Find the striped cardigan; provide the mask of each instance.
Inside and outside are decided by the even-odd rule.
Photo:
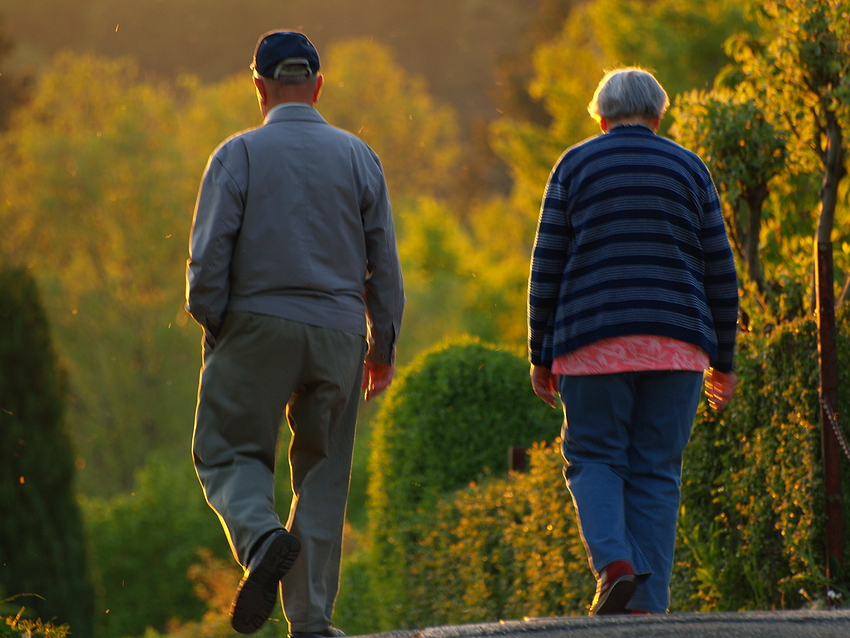
[[[732,370],[737,329],[738,291],[735,265],[721,213],[717,192],[706,167],[695,154],[639,125],[618,127],[566,150],[552,171],[543,199],[531,263],[528,306],[529,353],[532,364],[550,367],[555,358],[605,338],[638,334],[666,336],[702,347],[708,354],[712,367],[724,373]]]

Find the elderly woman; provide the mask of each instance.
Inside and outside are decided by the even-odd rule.
[[[588,108],[604,132],[565,151],[551,173],[542,205],[532,258],[529,291],[529,344],[533,391],[554,408],[558,392],[566,415],[562,432],[565,475],[597,587],[589,614],[662,613],[668,610],[683,457],[705,378],[707,399],[714,409],[724,409],[736,385],[733,363],[738,307],[736,271],[716,191],[707,168],[695,154],[655,134],[669,98],[652,74],[638,68],[621,68],[604,76]]]

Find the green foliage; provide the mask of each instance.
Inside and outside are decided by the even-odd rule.
[[[749,335],[742,340],[738,371],[741,390],[729,410],[719,417],[704,409],[699,416],[686,456],[683,490],[684,513],[680,520],[682,564],[690,571],[691,599],[678,601],[685,609],[710,610],[793,608],[806,604],[802,592],[824,593],[826,584],[823,563],[823,489],[820,456],[821,444],[815,324],[809,319],[783,325],[764,338]],[[839,387],[846,387],[850,354],[850,325],[844,315],[838,340],[840,367]],[[840,397],[839,410],[846,414],[848,397]],[[843,464],[844,484],[850,485],[847,463]]]
[[[528,257],[531,251],[530,241],[534,233],[533,222],[499,199],[470,208],[463,219],[448,206],[432,198],[421,197],[396,209],[399,252],[404,274],[407,300],[405,310],[406,320],[400,343],[401,356],[409,361],[412,353],[420,352],[443,340],[465,334],[472,334],[482,339],[519,345],[524,343],[526,330],[524,315],[527,293]]]
[[[372,586],[373,569],[372,564],[373,554],[358,544],[353,548],[349,542],[350,538],[346,538],[344,544],[345,548],[341,568],[339,595],[334,608],[334,624],[350,635],[364,635],[376,632],[379,627],[378,615],[384,603],[378,599],[379,594]]]
[[[198,551],[204,548],[214,551],[215,555],[229,557],[229,551],[219,521],[205,502],[187,454],[186,464],[175,465],[153,459],[138,475],[135,488],[131,493],[107,499],[84,499],[83,503],[98,599],[99,636],[106,638],[140,635],[149,627],[162,631],[173,621],[197,620],[207,608],[195,591],[189,572],[191,566],[202,561]],[[238,578],[230,586],[235,589]]]
[[[585,613],[594,584],[576,522],[569,494],[561,477],[563,459],[558,441],[554,445],[534,444],[529,452],[530,468],[527,472],[472,485],[444,499],[435,509],[422,533],[422,540],[411,549],[409,585],[411,593],[403,621],[416,627],[521,618],[529,616],[561,616]]]
[[[757,100],[767,120],[790,132],[789,158],[796,172],[817,175],[820,186],[816,236],[818,243],[835,241],[835,223],[846,209],[846,190],[844,195],[845,210],[841,210],[841,182],[848,173],[847,131],[850,124],[850,3],[846,0],[775,0],[761,4],[759,14],[765,35],[757,39],[738,37],[730,41],[729,46],[735,61],[736,91]]]
[[[598,39],[610,62],[621,65],[641,65],[654,71],[671,98],[683,92],[708,86],[713,78],[730,60],[723,46],[727,38],[735,33],[756,31],[757,27],[746,18],[747,3],[736,0],[657,0],[650,2],[643,0],[595,0],[592,11],[597,25]]]
[[[92,630],[93,591],[88,579],[84,538],[79,509],[74,497],[74,453],[64,422],[65,390],[64,372],[58,365],[35,281],[26,270],[2,266],[0,270],[0,512],[0,591],[10,595],[27,595],[28,619],[34,614],[71,623],[85,636]]]
[[[766,314],[774,321],[794,318],[781,315],[775,301],[780,298],[781,284],[774,278],[766,285],[762,263],[765,257],[760,251],[762,243],[762,219],[773,181],[785,169],[788,155],[787,140],[790,134],[766,120],[761,107],[754,99],[735,94],[730,90],[716,89],[711,92],[693,91],[677,97],[672,111],[674,120],[672,131],[678,142],[697,153],[706,162],[721,196],[732,244],[743,268],[743,280],[749,283],[756,299],[747,298],[742,305],[749,316]],[[793,226],[784,232],[789,233],[795,230]]]
[[[388,49],[368,39],[340,42],[330,47],[323,59],[323,71],[328,77],[318,108],[329,122],[357,135],[375,150],[384,166],[390,192],[395,202],[428,194],[447,196],[454,182],[460,151],[455,113],[447,107],[434,103],[423,78],[406,72],[392,58]]]
[[[527,362],[517,355],[467,338],[423,353],[407,367],[392,386],[381,407],[373,433],[369,493],[369,540],[375,556],[373,578],[381,605],[379,623],[390,628],[417,622],[412,613],[411,583],[407,579],[414,562],[415,549],[434,514],[434,506],[443,495],[481,477],[501,474],[506,466],[508,450],[510,446],[527,446],[536,441],[549,439],[558,429],[561,417],[536,398],[530,387]]]

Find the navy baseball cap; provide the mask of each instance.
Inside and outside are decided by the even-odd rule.
[[[316,74],[320,68],[320,62],[317,50],[307,37],[301,33],[289,31],[270,31],[260,37],[255,50],[253,62],[251,68],[259,75],[268,78],[279,79],[283,77],[306,77]]]

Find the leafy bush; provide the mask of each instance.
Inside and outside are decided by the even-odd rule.
[[[818,390],[817,336],[815,323],[809,319],[782,325],[764,338],[749,334],[742,339],[739,360],[739,393],[727,412],[719,416],[702,409],[686,454],[683,493],[684,510],[680,522],[680,584],[684,595],[677,601],[685,608],[701,610],[796,608],[824,594],[827,587],[824,565],[824,491],[821,458],[821,432]],[[839,388],[847,388],[850,378],[850,324],[846,313],[838,319]],[[838,414],[849,414],[850,396],[839,396]],[[842,483],[850,487],[850,471],[844,458]]]
[[[369,467],[369,539],[374,557],[371,564],[376,599],[382,601],[376,613],[380,627],[397,628],[417,622],[409,613],[412,559],[418,543],[426,536],[433,518],[435,505],[443,495],[487,476],[505,474],[509,447],[527,447],[534,442],[553,439],[557,435],[562,416],[544,404],[531,391],[527,362],[518,355],[467,337],[423,353],[406,368],[388,392],[375,421]]]
[[[563,462],[560,451],[560,439],[553,444],[537,443],[530,449],[530,471],[473,485],[447,498],[438,505],[423,538],[415,548],[411,562],[411,593],[406,620],[417,626],[436,624],[456,624],[533,616],[562,616],[585,612],[595,586],[578,529],[570,496],[561,477]]]
[[[189,574],[190,567],[203,562],[198,550],[206,547],[219,556],[230,558],[230,552],[216,516],[206,504],[187,455],[187,464],[178,466],[152,460],[137,476],[137,485],[132,493],[108,499],[89,499],[83,501],[99,607],[99,635],[104,638],[142,635],[148,627],[164,631],[170,623],[199,619],[207,607],[198,596]],[[234,591],[240,575],[238,569],[230,588]]]

